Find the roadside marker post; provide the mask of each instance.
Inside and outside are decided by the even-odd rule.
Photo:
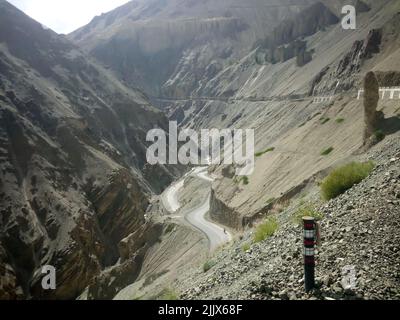
[[[316,228],[317,228],[315,220],[313,217],[303,217],[304,231],[304,256],[305,288],[307,293],[315,287],[315,255],[316,233]]]

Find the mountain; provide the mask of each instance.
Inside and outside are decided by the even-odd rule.
[[[132,1],[116,10],[96,18],[86,26],[69,35],[71,39],[106,65],[129,86],[137,86],[126,75],[132,75],[155,102],[183,127],[198,129],[209,128],[255,128],[258,152],[275,146],[275,153],[257,157],[256,171],[249,184],[238,186],[233,176],[226,170],[216,169],[225,178],[215,184],[213,194],[215,202],[211,209],[212,216],[219,221],[240,228],[266,209],[266,199],[282,197],[307,184],[331,166],[349,157],[362,143],[363,118],[359,116],[359,102],[352,99],[362,84],[364,74],[371,68],[378,71],[398,71],[398,63],[386,64],[398,58],[397,33],[392,30],[397,24],[398,2],[389,0],[378,2],[354,0],[350,3],[342,0],[326,1],[252,1],[243,4],[233,1],[221,1],[212,5],[207,1],[145,1]],[[344,31],[341,24],[342,6],[353,3],[357,10],[357,29]],[[336,150],[335,157],[320,158],[321,150],[333,146]],[[314,103],[314,97],[329,97],[341,99],[330,103]],[[396,76],[381,75],[387,79],[385,86],[397,86]],[[387,118],[396,113],[396,106],[392,104],[385,109]],[[338,128],[333,118],[346,118],[349,122]],[[321,127],[322,118],[333,120]],[[145,61],[137,56],[146,57]]]
[[[227,66],[245,55],[256,41],[265,37],[270,29],[279,23],[282,19],[290,17],[309,4],[313,0],[286,1],[270,0],[266,1],[256,0],[245,1],[229,0],[214,1],[148,0],[144,1],[132,1],[113,11],[94,18],[88,25],[70,34],[68,37],[114,71],[127,85],[141,88],[152,97],[182,98],[195,94],[198,84],[210,80]]]
[[[178,296],[189,298],[329,299],[398,298],[398,276],[380,260],[368,266],[369,260],[382,258],[394,267],[398,260],[398,170],[400,125],[398,99],[379,98],[379,87],[400,87],[400,3],[396,0],[285,0],[218,0],[136,0],[95,18],[87,25],[67,36],[60,36],[44,28],[4,1],[0,1],[0,152],[1,169],[0,192],[1,208],[0,241],[0,298],[152,299]],[[153,128],[168,128],[168,120],[177,120],[181,128],[255,129],[255,167],[252,176],[236,177],[236,165],[212,165],[207,172],[193,170],[176,181],[188,167],[146,165],[146,132]],[[322,223],[324,236],[318,277],[322,289],[309,296],[302,293],[302,258],[301,227],[292,222],[305,203],[311,203],[324,217]],[[371,161],[376,165],[369,177],[336,199],[325,203],[320,196],[320,182],[336,167],[354,161]],[[57,266],[57,291],[48,293],[40,288],[41,266],[47,264]],[[254,230],[269,217],[275,218],[278,230],[272,238],[253,245]],[[341,287],[341,267],[354,265],[363,286],[354,291]],[[233,241],[211,253],[208,233],[193,223],[194,219],[203,224]],[[353,4],[357,10],[355,30],[342,28],[342,6]]]
[[[284,224],[289,224],[294,208],[287,209],[291,203],[295,209],[302,200],[309,199],[318,203],[318,184],[335,166],[362,158],[368,148],[364,141],[365,124],[363,103],[357,97],[367,72],[375,71],[381,88],[399,86],[399,2],[391,0],[375,1],[364,0],[344,1],[340,0],[302,1],[254,1],[239,2],[232,1],[183,1],[134,1],[94,20],[68,37],[102,63],[128,86],[142,88],[158,106],[183,127],[199,130],[206,128],[255,128],[256,154],[255,172],[245,179],[235,176],[235,168],[231,166],[213,166],[208,169],[216,179],[212,186],[210,201],[210,219],[250,238],[254,227],[267,216],[274,215],[287,218]],[[233,275],[237,272],[226,267],[232,261],[238,261],[238,251],[245,242],[240,239],[214,257],[222,264],[215,276],[222,283],[213,284],[207,273],[199,276],[198,268],[177,276],[177,282],[167,282],[183,292],[183,297],[218,298],[253,297],[247,290],[231,292],[224,283],[223,269]],[[380,119],[377,129],[397,142],[400,127],[398,118],[399,110],[395,100],[385,99],[378,104]],[[355,30],[345,30],[342,26],[342,6],[353,4],[357,10],[357,25]],[[148,291],[166,282],[147,286],[140,281],[122,291],[117,297],[133,297],[143,292],[146,297],[153,297]],[[251,273],[260,253],[256,252],[253,259],[246,259],[248,265],[232,264],[233,268]],[[196,190],[189,178],[185,183],[187,190]],[[240,281],[229,279],[231,288],[241,285]],[[285,228],[278,242],[291,233]],[[389,238],[394,230],[386,230],[385,239]],[[198,283],[201,290],[193,289],[192,283]],[[295,281],[282,277],[282,282]],[[380,205],[386,200],[382,194]],[[382,141],[376,148],[383,148]],[[372,203],[368,210],[374,211]]]
[[[151,105],[143,93],[125,86],[67,39],[45,28],[5,1],[0,1],[0,226],[0,276],[1,280],[0,297],[19,298],[23,297],[71,299],[76,297],[102,270],[115,264],[120,256],[118,245],[122,239],[136,231],[138,242],[141,235],[140,230],[153,228],[146,221],[145,215],[151,196],[160,191],[174,179],[179,170],[160,166],[148,167],[146,160],[146,132],[155,127],[168,128],[166,116]],[[42,265],[53,265],[57,271],[57,290],[47,293],[41,288]]]

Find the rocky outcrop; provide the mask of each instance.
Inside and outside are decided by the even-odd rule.
[[[367,12],[371,10],[371,7],[363,1],[361,0],[357,0],[355,4],[356,12],[358,13],[362,13]]]
[[[151,247],[159,241],[160,241],[164,230],[163,224],[155,224],[149,223],[143,225],[134,232],[120,242],[118,246],[119,250],[120,259],[118,263],[97,276],[87,288],[87,294],[86,298],[90,300],[103,299],[112,299],[119,291],[135,281],[140,274],[142,265],[146,254]]]
[[[377,128],[378,117],[377,116],[377,107],[379,99],[379,84],[377,78],[373,72],[368,72],[365,77],[364,82],[364,120],[365,124],[364,139],[365,141],[369,139],[373,134]]]
[[[214,190],[211,191],[210,206],[210,217],[215,221],[222,224],[234,229],[239,230],[245,227],[243,220],[241,215],[232,208],[228,207],[223,201],[218,198]]]
[[[102,231],[113,243],[118,244],[121,240],[144,224],[145,221],[144,216],[149,203],[148,199],[145,195],[144,190],[132,176],[127,169],[118,169],[109,176],[109,184],[99,188],[91,188],[87,196],[93,205],[98,217],[99,225]]]
[[[361,56],[362,59],[368,59],[372,58],[373,55],[379,53],[380,51],[380,47],[382,39],[382,30],[380,29],[372,29],[369,33],[366,39],[364,40],[363,49]]]
[[[307,50],[307,42],[300,40],[295,40],[289,44],[265,50],[265,49],[259,50],[256,54],[257,63],[262,64],[266,62],[274,64],[277,63],[281,63],[296,57],[296,64],[300,67],[306,64],[312,60],[312,52]]]
[[[274,45],[279,45],[291,42],[296,39],[309,36],[314,34],[318,31],[330,25],[338,23],[339,21],[338,17],[332,13],[330,9],[321,2],[317,2],[302,11],[292,19],[284,21],[274,29],[272,37],[267,39],[267,43],[272,43]]]
[[[18,284],[17,277],[5,250],[0,244],[0,298],[4,300],[15,300],[23,298],[23,292],[22,288]]]
[[[338,65],[336,72],[338,76],[348,76],[355,72],[359,71],[364,61],[365,60],[371,58],[374,54],[379,53],[379,48],[381,43],[382,31],[379,29],[372,29],[369,33],[366,39],[364,40],[355,41],[351,50],[341,60]]]
[[[372,57],[380,52],[380,47],[383,33],[382,29],[372,29],[364,40],[358,40],[353,43],[351,50],[344,55],[337,64],[337,65],[327,69],[328,68],[323,69],[315,78],[311,84],[310,95],[326,94],[330,92],[334,94],[341,91],[349,91],[354,85],[357,78],[357,73],[359,73],[365,63],[365,61],[372,58]]]
[[[292,19],[282,21],[266,39],[262,44],[257,54],[257,58],[259,63],[263,61],[274,64],[284,62],[295,57],[297,66],[301,67],[312,60],[312,52],[307,50],[307,43],[303,39],[308,36],[312,35],[330,25],[338,23],[339,19],[321,2],[317,2],[301,12]]]
[[[400,87],[400,72],[398,71],[390,71],[384,72],[380,71],[376,71],[375,74],[378,79],[379,85],[382,87]]]
[[[69,38],[90,52],[112,69],[130,86],[144,89],[149,95],[156,97],[184,98],[195,96],[201,86],[205,85],[227,66],[248,54],[249,48],[258,40],[265,38],[269,31],[283,19],[292,16],[307,4],[314,0],[301,0],[294,2],[284,10],[277,6],[275,0],[268,0],[262,4],[257,0],[249,0],[244,4],[238,4],[236,0],[222,0],[212,4],[206,1],[182,3],[177,0],[166,1],[150,0],[141,2],[136,5],[127,4],[111,12],[95,18],[90,24],[70,34]]]
[[[159,22],[150,26],[146,23],[133,25],[131,29],[132,33],[129,38],[116,37],[95,46],[91,51],[94,56],[117,72],[120,78],[124,80],[133,87],[139,87],[151,96],[163,96],[165,91],[170,94],[167,89],[161,89],[170,78],[174,79],[175,68],[183,69],[178,73],[182,74],[187,67],[182,57],[182,49],[191,47],[194,39],[203,43],[214,37],[218,39],[230,38],[245,29],[246,25],[238,19],[221,17],[210,19],[188,19],[176,21]],[[194,89],[196,78],[192,78],[182,84],[181,90]],[[210,73],[210,70],[199,68],[198,73]],[[178,90],[173,97],[186,96],[185,90],[180,96]],[[202,59],[197,52],[197,59]],[[192,68],[198,66],[190,64]]]

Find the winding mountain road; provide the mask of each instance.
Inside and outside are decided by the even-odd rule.
[[[210,251],[213,251],[220,246],[232,240],[231,234],[218,225],[206,219],[205,216],[208,212],[210,208],[210,194],[204,203],[188,212],[185,216],[186,221],[194,227],[205,234],[208,238]],[[178,198],[179,193],[184,186],[184,181],[187,176],[190,175],[194,176],[211,183],[214,179],[207,174],[207,167],[200,167],[195,169],[194,169],[178,181],[170,186],[161,196],[162,201],[165,207],[170,213],[174,213],[181,208]]]

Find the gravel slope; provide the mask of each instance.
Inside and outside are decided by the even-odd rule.
[[[398,135],[394,135],[378,145],[359,160],[373,159],[377,165],[369,177],[339,197],[326,203],[321,203],[319,211],[325,214],[321,223],[322,231],[322,242],[317,259],[316,275],[318,288],[308,295],[303,292],[302,230],[292,222],[291,217],[296,210],[294,205],[277,217],[280,222],[279,231],[272,237],[258,244],[253,245],[249,251],[243,252],[242,245],[250,241],[251,233],[246,234],[231,247],[221,251],[213,259],[218,264],[207,273],[202,273],[200,269],[193,270],[191,276],[177,284],[182,293],[181,298],[186,299],[360,299],[400,299],[400,165],[400,141]],[[347,265],[354,266],[356,273],[356,287],[352,290],[342,283],[342,268]],[[312,197],[317,201],[319,196],[316,192]]]

